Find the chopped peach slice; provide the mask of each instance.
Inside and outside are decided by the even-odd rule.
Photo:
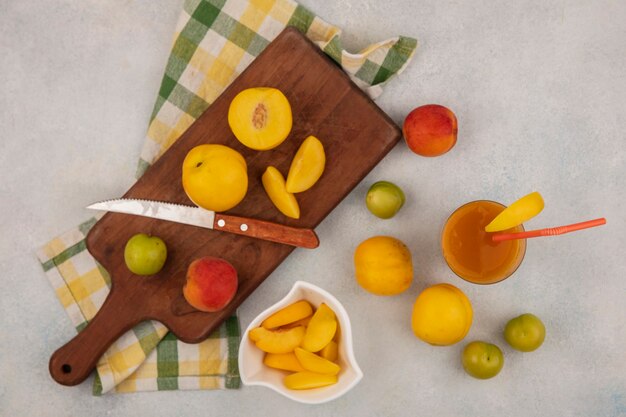
[[[544,202],[542,196],[537,192],[533,192],[521,198],[513,203],[499,214],[485,227],[485,232],[496,232],[506,230],[520,225],[526,221],[534,217],[542,211],[544,207]]]
[[[287,353],[291,352],[300,345],[304,336],[305,330],[304,326],[300,326],[284,330],[270,330],[260,327],[253,329],[249,332],[249,336],[252,341],[254,341],[256,346],[263,351],[269,353]]]
[[[256,327],[258,328],[251,329],[248,334],[249,337],[251,341],[256,342],[261,339],[261,337],[266,333],[262,330],[263,328],[261,327]]]
[[[297,193],[305,191],[312,187],[318,180],[321,176],[324,170],[326,161],[324,147],[320,140],[313,136],[309,136],[302,143],[292,161],[286,181],[286,188],[289,193]]]
[[[307,327],[312,317],[312,314],[309,316],[299,320],[292,323],[287,324],[281,327],[284,328],[289,328],[299,326],[303,326]]]
[[[315,352],[319,351],[331,341],[337,330],[337,321],[334,312],[325,304],[321,304],[314,314],[310,321],[301,344],[301,347],[310,352]]]
[[[307,371],[300,363],[293,352],[289,353],[283,353],[279,354],[273,353],[266,353],[263,361],[265,365],[277,369],[298,372]]]
[[[341,327],[338,322],[337,325],[337,329],[335,334],[332,340],[338,344],[341,338]]]
[[[319,350],[319,355],[323,358],[328,360],[332,362],[336,362],[338,355],[338,343],[333,340],[331,340],[320,352]]]
[[[267,194],[272,202],[280,212],[289,217],[297,219],[300,217],[300,208],[294,195],[286,190],[284,177],[282,175],[275,167],[269,165],[262,177],[262,183]]]
[[[307,370],[318,373],[323,374],[329,374],[334,375],[338,374],[341,368],[336,364],[313,353],[307,351],[301,348],[296,348],[294,351],[296,357],[302,366]]]
[[[310,372],[298,372],[293,374],[289,375],[284,378],[284,383],[287,388],[295,390],[299,390],[317,388],[334,384],[337,382],[337,375],[321,374]]]
[[[271,329],[295,322],[310,316],[314,312],[309,302],[305,300],[301,300],[286,307],[274,313],[262,322],[261,326],[267,329]]]

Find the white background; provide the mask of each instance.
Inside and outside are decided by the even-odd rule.
[[[93,201],[121,195],[133,182],[137,159],[163,72],[182,1],[12,1],[0,0],[0,273],[0,416],[58,416],[103,415],[164,416],[293,415],[530,416],[626,416],[625,247],[626,99],[626,1],[564,1],[348,0],[333,2],[303,1],[304,5],[344,30],[343,43],[353,51],[398,34],[417,37],[421,43],[414,60],[403,74],[388,85],[378,104],[399,124],[414,106],[436,102],[454,109],[460,123],[457,147],[443,157],[428,159],[414,155],[401,142],[317,229],[322,243],[317,251],[297,250],[239,309],[242,329],[258,313],[283,296],[296,280],[307,280],[328,290],[341,300],[352,318],[357,358],[366,376],[350,394],[323,406],[302,406],[259,386],[234,391],[145,393],[92,398],[90,381],[72,389],[55,384],[46,370],[50,354],[76,334],[34,256],[34,249],[93,215],[83,208]],[[508,203],[533,190],[541,191],[547,204],[543,213],[527,224],[528,228],[548,227],[606,216],[608,226],[559,237],[530,240],[525,260],[516,274],[504,283],[485,287],[465,283],[448,270],[439,251],[439,233],[449,212],[466,201],[486,198]],[[480,382],[464,374],[459,361],[464,342],[447,348],[434,348],[416,339],[409,328],[413,300],[426,285],[446,281],[460,287],[470,297],[476,314],[467,340],[482,339],[498,343],[505,353],[505,368],[495,379]],[[398,297],[380,298],[364,292],[353,279],[352,253],[359,241],[376,234],[390,234],[403,240],[412,250],[416,277],[410,289]],[[509,318],[527,311],[539,315],[547,326],[547,338],[541,350],[524,354],[513,351],[503,341],[500,330]],[[408,202],[396,218],[384,222],[368,214],[363,201],[368,185],[384,178],[404,188]]]

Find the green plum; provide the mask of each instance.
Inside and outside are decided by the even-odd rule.
[[[144,233],[140,233],[133,236],[127,241],[124,252],[124,256],[125,262],[129,270],[135,274],[140,275],[152,275],[157,273],[162,269],[167,257],[167,247],[161,238],[154,236],[150,236]]]
[[[370,187],[366,196],[366,205],[370,212],[379,218],[386,219],[392,218],[401,208],[405,202],[405,196],[402,190],[396,185],[387,181],[378,181]]]
[[[545,338],[545,327],[541,320],[536,316],[530,313],[526,313],[510,320],[506,325],[504,331],[504,339],[515,349],[524,352],[534,351],[541,346]]]
[[[503,367],[504,359],[502,352],[496,345],[480,341],[475,341],[468,344],[464,349],[462,355],[462,363],[466,372],[473,377],[480,379],[488,379],[497,375]]]

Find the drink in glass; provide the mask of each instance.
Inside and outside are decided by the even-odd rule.
[[[467,281],[478,284],[491,284],[504,280],[515,272],[523,260],[526,248],[526,239],[492,242],[491,233],[485,232],[484,228],[501,212],[507,207],[497,202],[485,200],[478,200],[463,205],[450,215],[444,227],[441,242],[444,257],[448,265],[456,275]],[[522,225],[509,229],[505,232],[522,232],[524,229]]]

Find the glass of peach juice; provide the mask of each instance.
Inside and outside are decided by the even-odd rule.
[[[441,243],[444,259],[453,272],[461,278],[469,282],[477,284],[491,284],[499,282],[511,276],[521,264],[526,250],[526,239],[492,242],[492,233],[488,233],[484,229],[506,206],[496,202],[487,200],[478,200],[464,204],[452,213],[446,222],[442,232]],[[521,225],[507,230],[506,232],[521,232],[525,229]]]

